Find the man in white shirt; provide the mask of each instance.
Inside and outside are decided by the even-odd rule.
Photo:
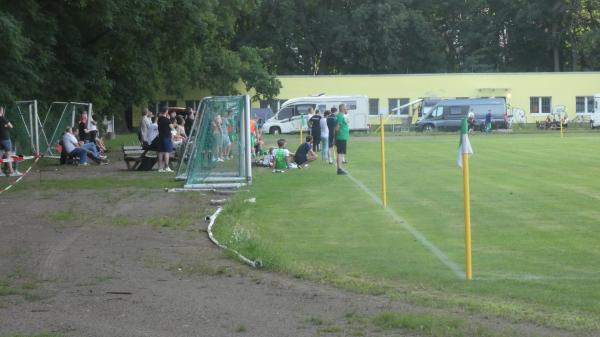
[[[329,129],[327,123],[327,118],[330,114],[330,110],[326,110],[324,113],[324,117],[319,120],[320,126],[320,137],[322,145],[321,146],[321,156],[323,161],[328,161],[329,159]]]
[[[87,162],[87,155],[88,151],[80,147],[79,143],[76,137],[73,135],[71,127],[67,127],[65,133],[63,137],[63,144],[66,152],[71,155],[79,157],[79,165],[84,166],[90,165]]]
[[[151,115],[151,112],[146,108],[142,113],[142,120],[141,118],[139,129],[140,127],[140,142],[142,143],[147,142],[145,143],[150,144],[153,139],[148,140],[149,136],[149,134],[152,123],[150,115]]]

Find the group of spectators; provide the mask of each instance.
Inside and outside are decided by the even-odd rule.
[[[106,148],[101,137],[99,137],[97,124],[93,115],[88,123],[88,112],[84,111],[80,116],[77,128],[77,135],[75,135],[74,128],[70,126],[66,128],[62,138],[63,151],[68,154],[74,157],[78,157],[80,166],[85,166],[89,165],[88,158],[92,159],[96,163],[105,165],[109,163],[105,154]]]
[[[173,172],[169,165],[170,157],[174,151],[181,151],[194,123],[196,116],[192,108],[188,108],[186,112],[185,118],[177,114],[175,110],[169,111],[167,107],[161,107],[156,117],[149,109],[145,109],[142,113],[138,135],[139,140],[145,150],[158,151],[159,172]]]
[[[317,153],[320,152],[322,160],[327,162],[332,165],[334,161],[334,154],[337,154],[336,159],[337,174],[340,175],[348,174],[343,169],[343,164],[347,163],[346,159],[347,147],[349,136],[348,110],[346,104],[339,104],[339,110],[335,107],[325,111],[322,117],[319,110],[314,111],[310,110],[308,115],[312,114],[308,122],[308,126],[310,130],[310,135],[306,137],[306,141],[299,146],[295,153],[290,152],[286,147],[287,143],[285,139],[279,139],[277,142],[277,148],[272,147],[267,154],[262,159],[258,161],[258,165],[272,167],[274,172],[282,172],[289,168],[302,168],[308,166],[308,163],[317,159]]]

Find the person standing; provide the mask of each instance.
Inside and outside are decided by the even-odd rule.
[[[174,172],[169,166],[169,160],[170,154],[173,149],[171,127],[171,123],[167,113],[167,107],[161,107],[157,123],[158,125],[159,151],[158,155],[159,163],[159,172]]]
[[[14,154],[12,144],[10,137],[10,130],[14,127],[8,120],[5,116],[5,111],[4,107],[0,107],[0,151],[3,151],[7,158],[10,159]],[[23,175],[19,171],[14,169],[12,161],[6,163],[9,171],[9,175],[14,177]]]
[[[488,113],[486,114],[485,121],[485,131],[486,133],[490,133],[492,129],[492,121],[491,123],[492,115],[491,110],[488,110]]]
[[[347,174],[342,167],[342,163],[346,163],[345,157],[347,150],[347,143],[349,139],[349,128],[346,116],[348,112],[346,105],[343,103],[339,105],[339,112],[336,118],[336,143],[337,161],[336,159],[337,167],[337,175],[343,175]]]
[[[310,128],[313,141],[313,148],[315,151],[319,151],[321,138],[321,132],[320,121],[322,117],[319,110],[317,108],[314,115],[310,117],[309,122],[308,120],[308,125]]]
[[[323,118],[320,119],[320,128],[321,150],[321,156],[323,161],[328,161],[329,159],[329,129],[327,123],[327,119],[330,114],[330,110],[325,110]]]
[[[152,122],[150,117],[150,113],[149,109],[146,108],[142,113],[142,117],[140,121],[139,132],[138,138],[139,138],[140,143],[147,145],[152,141],[148,142],[149,135],[149,131],[151,127]]]
[[[193,126],[195,119],[195,113],[194,111],[190,106],[187,110],[184,127],[186,135],[191,135],[191,130]]]
[[[333,164],[334,154],[334,150],[333,148],[335,139],[336,127],[337,122],[336,121],[336,116],[337,108],[332,106],[331,110],[331,114],[327,117],[327,121],[326,121],[329,134],[328,140],[328,144],[329,148],[327,150],[328,152],[329,164]]]

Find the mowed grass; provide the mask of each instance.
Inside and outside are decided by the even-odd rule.
[[[266,266],[302,277],[326,281],[360,291],[389,294],[423,304],[485,314],[492,314],[563,328],[600,331],[600,238],[597,227],[600,216],[600,135],[593,133],[568,134],[563,139],[554,134],[515,135],[501,134],[472,136],[471,140],[475,153],[471,161],[471,183],[474,281],[468,282],[461,279],[427,247],[410,233],[350,178],[335,175],[334,167],[318,161],[305,170],[292,170],[278,175],[264,169],[255,170],[255,181],[248,194],[240,194],[219,220],[216,229],[218,238],[253,258],[260,258]],[[464,271],[464,239],[462,174],[456,163],[458,135],[390,137],[386,142],[389,207]],[[354,137],[349,147],[348,170],[372,192],[380,198],[379,144],[376,137]],[[256,204],[243,203],[243,198],[257,197]],[[297,134],[289,138],[293,151],[297,143]],[[247,233],[241,240],[238,232]]]

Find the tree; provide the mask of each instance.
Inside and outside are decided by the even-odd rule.
[[[26,97],[34,97],[49,101],[69,99],[93,101],[98,110],[122,111],[134,104],[145,103],[163,90],[180,96],[185,88],[200,87],[222,95],[236,93],[235,84],[242,80],[248,89],[254,89],[259,97],[274,97],[280,86],[268,64],[269,51],[252,47],[233,46],[231,42],[235,35],[237,18],[251,9],[245,1],[189,0],[104,0],[56,1],[30,0],[16,1],[0,0],[0,36],[4,42],[0,50],[3,56],[0,60],[0,99],[5,101]]]

